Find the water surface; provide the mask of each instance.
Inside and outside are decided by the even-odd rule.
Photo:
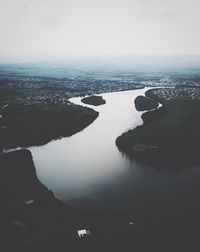
[[[118,150],[115,143],[117,137],[128,130],[134,128],[142,123],[141,116],[141,112],[136,111],[134,104],[134,99],[139,95],[143,95],[147,89],[138,90],[101,94],[107,103],[98,107],[90,106],[99,112],[99,117],[90,125],[82,131],[72,136],[53,141],[43,146],[30,148],[32,153],[38,176],[41,182],[54,192],[55,196],[70,206],[99,211],[116,212],[121,212],[131,214],[142,217],[163,218],[170,216],[174,216],[189,212],[193,209],[197,210],[200,209],[198,201],[200,188],[200,178],[199,167],[195,167],[174,173],[170,171],[160,169],[160,170],[141,164],[133,160],[131,161]],[[77,104],[86,105],[81,103],[81,98],[72,98],[71,101]]]

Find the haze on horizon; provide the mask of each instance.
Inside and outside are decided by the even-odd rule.
[[[0,28],[1,32],[0,53],[1,62],[5,60],[13,60],[25,58],[44,57],[63,58],[69,55],[83,56],[132,55],[200,55],[200,35],[199,31],[200,15],[199,16],[200,2],[196,0],[88,0],[14,0],[0,0]]]

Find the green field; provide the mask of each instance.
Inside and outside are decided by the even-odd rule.
[[[200,101],[188,100],[171,99],[173,100],[166,100],[165,103],[166,110],[163,115],[151,121],[151,120],[144,121],[143,125],[135,128],[134,130],[126,132],[115,141],[120,150],[128,154],[128,155],[144,162],[159,166],[172,165],[176,167],[181,167],[200,163]],[[156,113],[156,111],[152,113]],[[148,115],[147,111],[146,115]]]

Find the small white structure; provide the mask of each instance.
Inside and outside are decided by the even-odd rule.
[[[133,220],[131,220],[129,221],[125,223],[124,223],[126,227],[134,226],[135,225],[135,221]]]
[[[36,202],[33,200],[29,200],[25,202],[27,205],[30,205]]]
[[[79,238],[89,238],[87,237],[91,236],[91,231],[90,230],[82,229],[84,230],[79,230],[77,231],[78,233]]]
[[[130,220],[128,224],[130,225],[134,225],[135,223],[133,219],[131,222]]]

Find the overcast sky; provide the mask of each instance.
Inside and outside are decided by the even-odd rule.
[[[200,8],[200,0],[0,0],[0,56],[5,57],[9,56],[39,54],[43,55],[47,54],[51,55],[68,54],[86,55],[115,54],[165,54],[169,55],[174,54],[200,54],[200,16],[199,12]]]

